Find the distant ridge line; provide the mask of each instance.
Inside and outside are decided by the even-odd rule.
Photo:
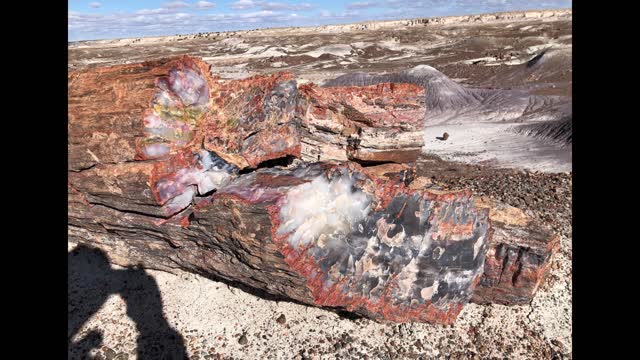
[[[486,24],[512,20],[516,19],[531,20],[543,18],[565,18],[572,17],[572,8],[562,8],[560,9],[528,10],[461,15],[432,17],[425,17],[391,20],[376,20],[337,24],[319,25],[313,25],[301,27],[275,27],[247,30],[236,30],[205,32],[200,34],[215,34],[226,36],[231,33],[245,36],[255,34],[263,35],[276,34],[294,29],[300,33],[320,32],[329,33],[336,33],[371,30],[401,26],[432,26],[468,23],[477,23]],[[194,38],[198,33],[191,34],[155,36],[143,36],[139,37],[93,40],[69,41],[68,46],[73,47],[78,45],[105,44],[128,44],[138,39],[153,40],[163,40],[167,41],[182,38]]]

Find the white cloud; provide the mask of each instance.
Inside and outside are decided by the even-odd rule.
[[[381,6],[380,2],[374,1],[364,1],[362,2],[356,2],[348,4],[347,7],[349,9],[362,9]]]
[[[165,8],[173,9],[177,8],[181,8],[190,7],[190,4],[187,3],[183,1],[174,1],[163,4],[164,9]]]
[[[236,10],[242,10],[258,8],[262,10],[281,10],[302,11],[309,10],[315,7],[311,4],[307,3],[291,4],[279,2],[258,1],[250,0],[239,0],[229,6]]]
[[[276,14],[275,12],[271,11],[257,11],[259,12],[244,13],[236,15],[241,18],[260,18],[272,16]]]
[[[229,6],[233,9],[240,10],[253,8],[257,6],[256,2],[255,2],[251,0],[239,0]]]
[[[306,3],[294,4],[290,4],[275,2],[267,2],[261,1],[257,3],[259,7],[264,10],[289,10],[298,11],[303,10],[301,11],[312,9],[313,5]]]
[[[88,5],[92,8],[96,9],[101,7],[103,5],[99,2],[92,2]]]
[[[142,9],[135,12],[135,14],[144,15],[159,14],[163,14],[174,13],[178,10],[169,8],[158,8],[156,9]]]
[[[195,7],[199,9],[208,9],[213,8],[217,5],[216,4],[211,2],[205,1],[199,1],[195,3]]]

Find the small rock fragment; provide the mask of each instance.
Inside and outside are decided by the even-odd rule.
[[[106,347],[103,351],[106,360],[112,360],[115,358],[116,354],[116,353],[113,349]]]

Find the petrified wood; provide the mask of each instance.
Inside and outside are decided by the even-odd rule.
[[[290,74],[282,73],[223,82],[211,75],[208,66],[198,59],[184,58],[74,72],[69,75],[69,143],[69,170],[79,170],[100,163],[112,163],[139,160],[161,159],[195,146],[214,152],[228,163],[241,169],[258,167],[263,162],[290,156],[309,161],[352,160],[367,162],[405,162],[415,160],[423,146],[422,123],[424,115],[424,88],[416,85],[384,83],[361,88],[349,87],[327,89],[311,84],[298,87]]]
[[[187,57],[69,73],[69,239],[105,249],[114,263],[170,270],[181,269],[233,281],[308,304],[344,309],[382,320],[451,323],[471,297],[480,302],[518,303],[531,298],[544,275],[553,246],[538,261],[501,261],[508,256],[496,246],[527,247],[532,233],[528,223],[507,224],[491,229],[491,207],[471,197],[468,191],[448,192],[429,190],[424,179],[414,179],[415,171],[407,163],[415,160],[422,146],[421,122],[424,115],[424,87],[411,84],[382,83],[361,87],[320,88],[314,85],[297,86],[291,75],[284,73],[223,82],[210,74],[208,65],[197,59]],[[512,271],[510,283],[495,274]],[[397,163],[363,168],[355,162],[368,165],[383,162]],[[479,283],[488,290],[476,295]],[[485,272],[485,255],[492,257]]]
[[[212,195],[201,198],[180,217],[166,221],[132,210],[117,210],[121,204],[111,203],[107,195],[85,187],[78,192],[89,194],[85,200],[78,193],[70,198],[69,231],[73,239],[104,248],[123,262],[161,268],[175,267],[236,281],[309,304],[345,309],[371,317],[394,321],[425,321],[451,323],[468,300],[482,274],[488,227],[488,210],[476,208],[468,192],[438,193],[408,189],[403,183],[371,178],[355,164],[319,164],[299,166],[293,169],[263,169],[236,177]],[[81,172],[82,184],[91,184],[100,180],[122,183],[126,180],[114,173],[104,173],[100,176],[84,175],[98,172],[98,167]],[[143,193],[155,185],[141,180],[128,184]]]
[[[559,236],[552,233],[548,227],[526,216],[522,210],[484,198],[476,198],[475,203],[477,207],[490,209],[490,220],[493,233],[489,245],[482,278],[472,297],[473,302],[482,304],[491,303],[499,303],[505,305],[525,304],[530,302],[550,269],[552,257],[559,247]]]
[[[538,288],[543,282],[550,269],[553,257],[559,246],[559,236],[553,233],[547,225],[538,222],[528,216],[520,209],[510,206],[487,197],[474,197],[475,207],[488,209],[491,235],[488,243],[483,275],[471,298],[471,302],[480,304],[497,303],[505,305],[523,305],[531,302]],[[368,172],[391,179],[410,179],[408,185],[410,189],[430,189],[435,192],[437,187],[432,184],[430,179],[422,177],[415,177],[412,169],[400,164],[386,164],[367,168]]]

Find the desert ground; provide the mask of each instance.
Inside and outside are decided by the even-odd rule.
[[[339,76],[362,72],[380,74],[402,71],[421,65],[430,65],[466,89],[486,89],[517,92],[542,99],[543,105],[526,119],[457,122],[449,121],[426,125],[424,155],[418,160],[417,173],[448,189],[469,188],[477,195],[485,195],[523,209],[527,214],[548,223],[561,236],[559,252],[555,256],[549,276],[530,305],[516,306],[468,304],[453,326],[414,323],[386,324],[285,301],[278,301],[239,286],[187,273],[124,269],[106,263],[105,254],[90,253],[69,242],[69,321],[77,330],[72,340],[80,345],[70,348],[69,359],[87,351],[99,359],[133,359],[138,357],[138,345],[144,345],[145,358],[174,358],[164,344],[153,344],[153,332],[161,331],[175,335],[178,346],[183,346],[189,359],[427,359],[444,358],[551,359],[572,358],[572,245],[571,112],[572,74],[572,14],[565,9],[430,19],[416,19],[304,28],[287,28],[147,38],[74,42],[68,45],[69,70],[136,62],[186,54],[204,58],[221,81],[280,71],[293,72],[298,82],[324,83]],[[562,117],[548,117],[546,104],[563,107]],[[118,274],[118,284],[109,284],[104,274]],[[445,132],[451,134],[447,142],[436,139]]]

